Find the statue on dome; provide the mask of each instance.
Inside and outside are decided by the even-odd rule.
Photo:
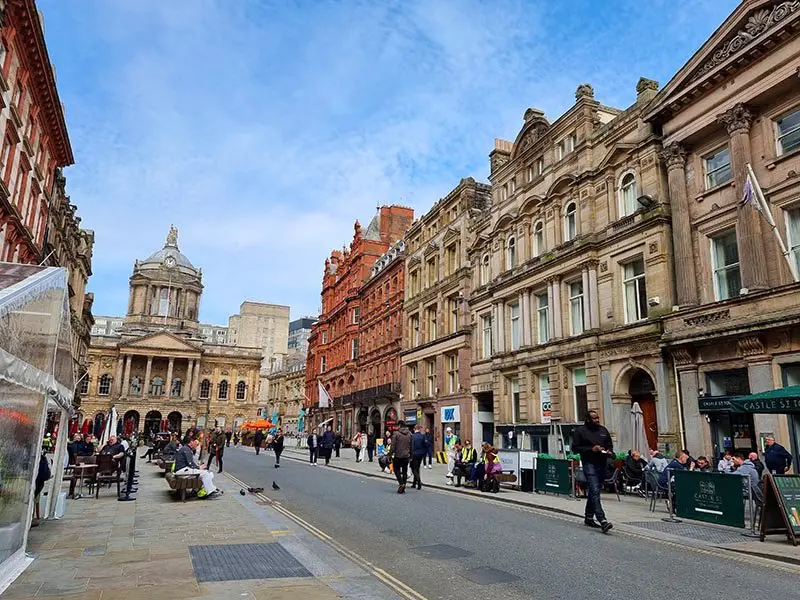
[[[178,237],[178,230],[172,225],[170,225],[170,229],[166,239],[166,246],[173,246],[177,247]]]

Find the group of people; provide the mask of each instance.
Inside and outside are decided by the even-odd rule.
[[[325,466],[329,466],[332,456],[335,450],[337,458],[340,454],[341,436],[334,433],[330,424],[320,436],[313,429],[308,435],[306,439],[309,452],[309,463],[313,466],[317,466],[319,457],[323,458],[325,462]],[[337,445],[337,439],[340,440]]]

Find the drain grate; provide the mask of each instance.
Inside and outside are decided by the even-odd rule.
[[[683,537],[714,544],[726,544],[742,542],[744,539],[740,533],[727,531],[710,527],[683,522],[679,523],[675,523],[663,521],[654,521],[650,522],[629,522],[624,524],[627,525]]]
[[[412,551],[426,558],[439,559],[453,559],[466,557],[472,555],[472,552],[453,546],[445,544],[433,544],[435,545],[424,546],[412,548]]]
[[[520,578],[510,573],[489,567],[478,567],[473,569],[463,572],[463,576],[468,580],[480,585],[488,585],[513,582],[519,580]]]
[[[311,573],[279,543],[268,543],[264,544],[245,544],[190,546],[189,549],[196,578],[200,582],[299,577],[312,577]]]

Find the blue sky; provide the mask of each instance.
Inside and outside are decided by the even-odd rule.
[[[318,312],[323,263],[330,250],[351,241],[353,220],[370,221],[377,204],[403,203],[422,214],[467,175],[485,181],[494,137],[514,140],[527,107],[544,109],[551,122],[572,105],[578,84],[592,83],[598,101],[623,108],[634,102],[636,81],[643,75],[665,84],[736,6],[735,0],[529,0],[359,2],[286,0],[38,0],[45,19],[45,31],[77,163],[66,170],[68,190],[85,226],[97,233],[90,290],[95,293],[95,314],[123,314],[127,306],[128,280],[134,263],[162,246],[171,222],[180,229],[179,247],[205,275],[200,319],[224,324],[244,299],[291,305],[293,318]]]

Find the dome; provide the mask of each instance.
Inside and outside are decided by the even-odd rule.
[[[160,250],[156,251],[144,260],[139,263],[139,267],[161,267],[166,266],[171,268],[180,267],[196,272],[197,270],[185,255],[178,250],[177,241],[178,232],[176,228],[171,226],[164,247]],[[169,261],[170,257],[173,260]]]

